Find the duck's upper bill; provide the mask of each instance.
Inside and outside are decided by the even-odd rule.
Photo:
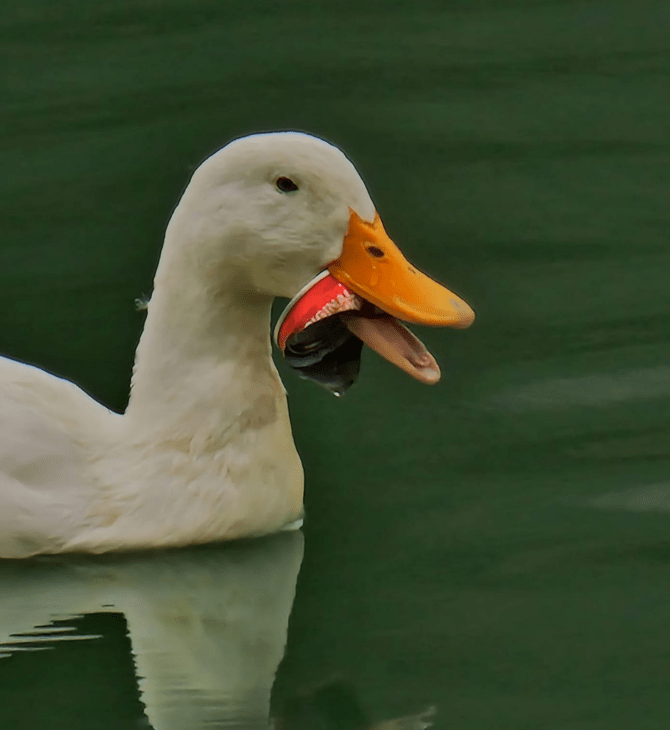
[[[340,257],[298,292],[285,309],[275,327],[275,341],[290,364],[304,377],[315,380],[339,396],[355,381],[359,370],[362,343],[366,344],[395,365],[423,383],[434,384],[440,380],[439,366],[420,340],[397,320],[426,325],[468,328],[474,320],[474,311],[461,298],[411,265],[386,233],[378,213],[372,222],[367,222],[351,209],[349,223]]]

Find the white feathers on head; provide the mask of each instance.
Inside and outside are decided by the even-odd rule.
[[[181,259],[197,264],[204,277],[225,278],[228,287],[233,279],[236,286],[264,295],[290,297],[307,281],[340,255],[351,208],[366,220],[373,220],[375,209],[365,186],[353,165],[339,149],[320,139],[296,131],[253,135],[235,140],[205,160],[195,172],[170,222],[164,255],[177,245],[193,251],[172,252]],[[299,189],[284,193],[276,187],[278,178],[289,178]]]

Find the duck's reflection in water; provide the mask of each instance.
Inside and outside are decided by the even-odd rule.
[[[41,648],[68,639],[87,639],[52,623],[87,614],[109,612],[125,616],[134,659],[138,688],[147,719],[154,730],[193,730],[221,728],[296,730],[331,730],[421,730],[429,726],[430,713],[377,724],[368,721],[347,686],[335,683],[299,693],[279,703],[276,720],[270,720],[270,694],[285,647],[288,623],[303,553],[303,535],[298,530],[244,543],[154,553],[107,556],[48,557],[27,561],[0,562],[0,656],[32,648]]]
[[[26,642],[63,640],[67,635],[48,629],[49,622],[87,613],[111,612],[125,615],[133,652],[140,695],[148,721],[155,730],[198,730],[202,728],[268,728],[270,694],[277,668],[285,650],[288,621],[303,553],[303,535],[298,530],[243,543],[139,555],[55,558],[0,563],[0,652],[7,654],[26,648]]]

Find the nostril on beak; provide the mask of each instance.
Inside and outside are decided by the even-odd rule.
[[[374,246],[368,246],[366,250],[367,250],[369,254],[376,258],[380,258],[384,256],[384,251],[378,247]]]

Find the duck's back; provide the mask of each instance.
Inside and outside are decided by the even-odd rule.
[[[39,552],[57,551],[85,517],[87,494],[94,487],[86,481],[86,466],[91,442],[101,436],[115,416],[76,386],[35,367],[0,357],[0,557],[23,557]]]

